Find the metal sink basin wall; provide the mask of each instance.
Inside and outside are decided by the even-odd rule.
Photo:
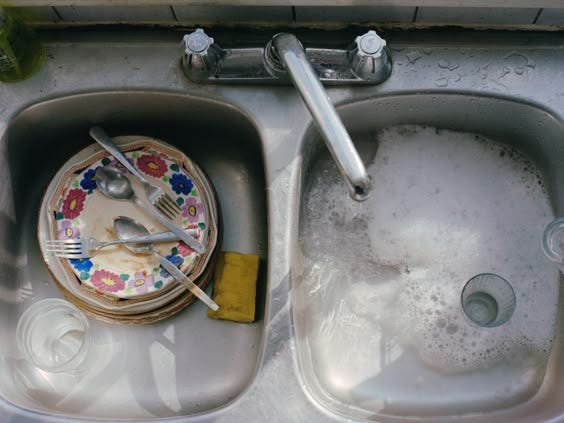
[[[13,204],[13,214],[0,220],[4,237],[1,241],[2,304],[0,308],[1,354],[4,359],[0,373],[0,395],[20,408],[58,415],[86,418],[138,419],[203,414],[228,403],[244,391],[255,378],[262,341],[267,246],[265,185],[261,141],[253,123],[245,114],[228,104],[206,99],[168,93],[127,91],[91,93],[53,99],[33,105],[23,110],[10,122],[3,144],[7,158],[4,185],[11,183],[12,193],[1,200]],[[203,303],[196,302],[172,317],[151,325],[137,326],[108,325],[90,319],[102,357],[89,366],[89,373],[80,375],[48,374],[26,364],[15,345],[15,329],[19,316],[33,302],[44,298],[61,296],[43,262],[37,243],[37,214],[44,189],[59,167],[73,154],[92,142],[88,135],[88,128],[95,123],[104,126],[111,135],[148,135],[164,140],[182,150],[205,170],[217,190],[223,223],[222,250],[259,254],[262,260],[262,271],[258,284],[257,323],[239,324],[208,319]]]
[[[368,99],[339,107],[339,112],[373,178],[373,192],[365,203],[352,202],[333,162],[314,127],[309,130],[303,142],[302,184],[293,296],[298,363],[307,390],[318,403],[344,417],[382,421],[451,421],[454,417],[476,421],[516,421],[520,418],[539,421],[556,410],[562,411],[563,379],[562,308],[558,311],[559,273],[544,259],[540,245],[544,227],[557,215],[564,215],[564,133],[561,121],[540,107],[503,98],[430,92]],[[460,290],[471,277],[481,273],[496,273],[510,282],[517,298],[517,308],[508,323],[497,328],[482,328],[468,320],[460,305]]]

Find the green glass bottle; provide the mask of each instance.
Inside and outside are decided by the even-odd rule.
[[[0,8],[0,81],[9,82],[19,81],[28,78],[39,69],[44,60],[45,52],[43,47],[34,31],[27,27],[23,19],[16,11]]]

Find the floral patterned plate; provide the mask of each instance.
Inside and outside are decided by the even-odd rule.
[[[54,259],[44,254],[47,265],[62,287],[94,308],[135,313],[157,308],[185,293],[185,289],[174,280],[151,256],[134,255],[121,245],[100,250],[93,258],[81,260]],[[164,255],[194,280],[198,279],[206,269],[218,240],[217,206],[211,185],[201,170],[181,152],[166,144],[156,140],[138,137],[119,137],[114,140],[134,165],[153,183],[160,185],[175,199],[183,210],[175,223],[184,228],[198,229],[198,239],[206,248],[204,254],[198,255],[182,242],[155,245],[158,252]],[[132,203],[109,199],[100,193],[94,179],[95,170],[100,166],[112,164],[126,172],[116,161],[97,145],[91,145],[73,157],[64,165],[48,187],[41,208],[38,236],[42,247],[46,239],[63,239],[83,237],[93,237],[101,241],[116,239],[113,229],[113,219],[120,215],[129,216],[141,222],[152,232],[167,230],[154,219]],[[138,184],[134,178],[130,178],[133,184]]]

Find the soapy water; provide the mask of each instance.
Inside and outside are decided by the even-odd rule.
[[[359,150],[377,150],[367,169],[373,179],[373,190],[367,201],[360,203],[348,199],[346,189],[334,164],[326,157],[313,164],[313,177],[305,190],[305,206],[300,229],[300,239],[303,256],[303,307],[310,310],[309,330],[313,345],[320,345],[353,373],[358,370],[358,381],[402,352],[382,356],[382,339],[392,340],[406,350],[414,351],[424,368],[452,374],[484,370],[500,364],[514,363],[522,367],[544,369],[555,333],[559,278],[543,259],[540,243],[543,229],[553,216],[541,174],[536,165],[516,150],[477,135],[419,126],[391,127],[357,143]],[[480,328],[465,316],[460,303],[461,291],[468,280],[479,273],[493,273],[501,276],[513,286],[517,300],[515,312],[507,323],[495,328]],[[370,367],[373,360],[381,361],[379,365]]]

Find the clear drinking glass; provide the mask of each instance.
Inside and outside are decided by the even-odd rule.
[[[544,252],[549,259],[556,263],[562,273],[564,273],[564,217],[560,217],[551,222],[544,231],[542,244]]]
[[[506,280],[499,276],[494,274],[485,273],[475,276],[467,282],[462,291],[461,300],[463,309],[468,318],[477,324],[483,327],[497,327],[507,322],[512,316],[516,306],[516,299],[513,288]]]
[[[51,372],[78,372],[86,357],[90,342],[90,330],[87,318],[79,309],[69,302],[61,299],[46,299],[33,304],[23,313],[17,325],[16,334],[18,347],[27,360],[39,368]]]

